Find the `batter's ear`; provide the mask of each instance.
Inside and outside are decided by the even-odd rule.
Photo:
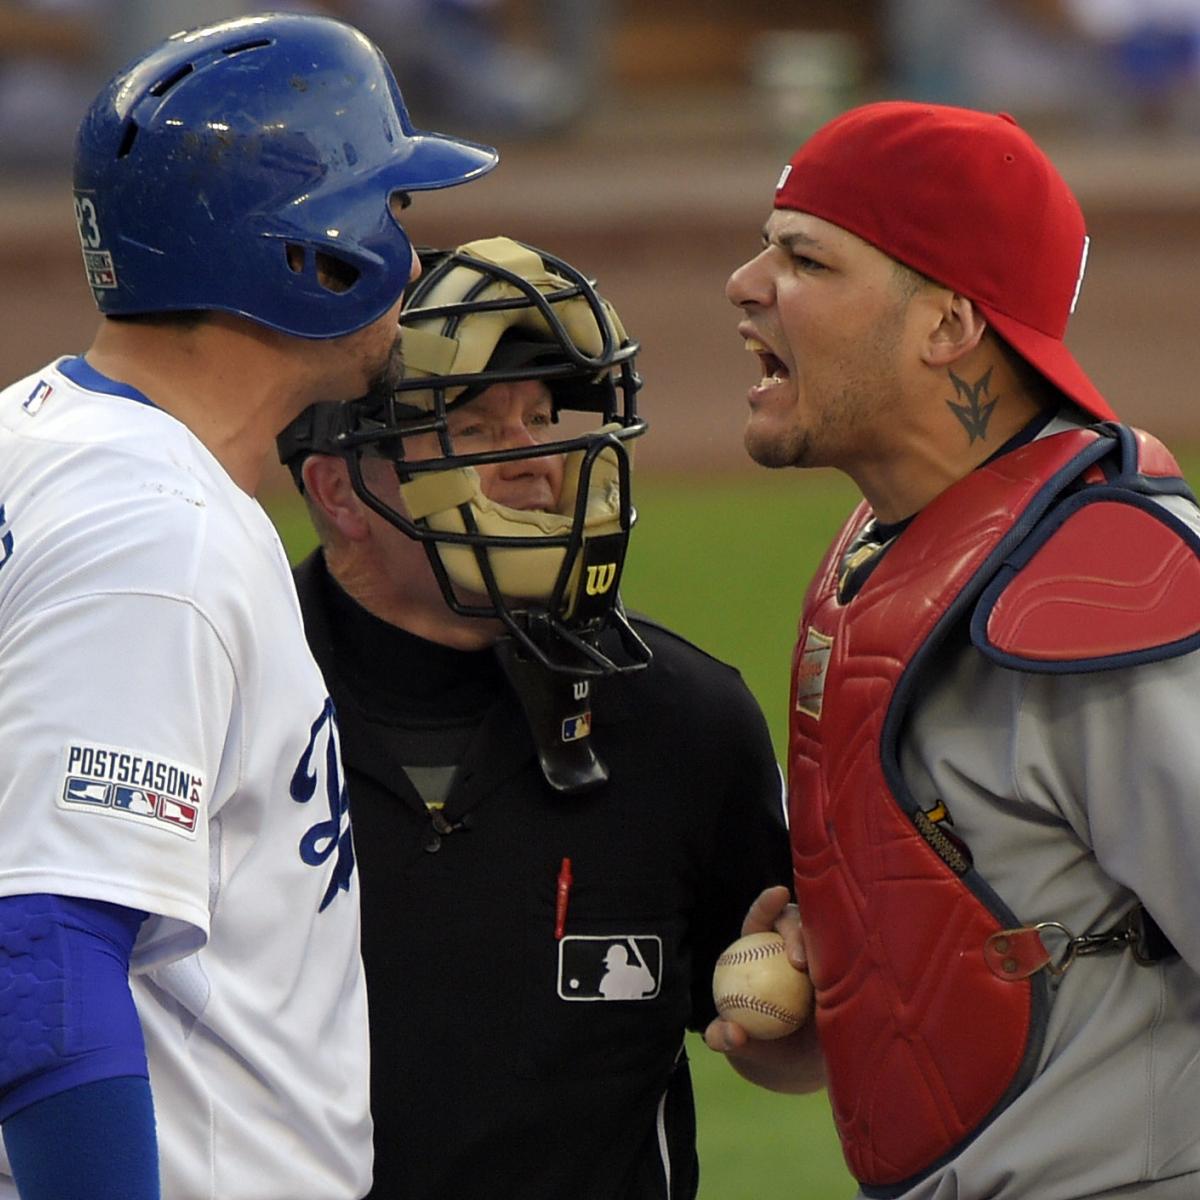
[[[306,497],[313,510],[314,522],[319,533],[323,533],[331,527],[343,538],[350,541],[363,541],[370,535],[366,507],[354,491],[345,462],[340,457],[322,454],[311,454],[303,464],[302,475]]]
[[[939,288],[929,298],[933,305],[922,355],[925,365],[935,368],[945,368],[953,365],[978,347],[988,327],[986,319],[972,301],[963,295]]]

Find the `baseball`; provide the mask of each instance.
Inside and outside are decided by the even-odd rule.
[[[733,943],[718,957],[713,974],[713,999],[720,1016],[740,1025],[753,1039],[767,1040],[783,1037],[795,1031],[807,1019],[813,999],[813,988],[808,975],[794,968],[786,956],[783,937],[777,931],[746,935]]]

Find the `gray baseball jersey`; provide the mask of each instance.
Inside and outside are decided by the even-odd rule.
[[[1107,929],[1141,899],[1180,952],[1180,958],[1140,967],[1127,952],[1078,958],[1057,983],[1037,1073],[1024,1093],[947,1166],[904,1194],[903,1200],[1077,1200],[1089,1197],[1182,1200],[1200,1196],[1200,874],[1200,742],[1194,730],[1200,686],[1200,652],[1133,668],[1082,674],[1038,674],[1000,668],[972,648],[948,650],[930,671],[901,750],[905,778],[924,808],[943,800],[979,871],[1024,922],[1058,921],[1076,934]],[[1189,501],[1170,497],[1161,501],[1192,528],[1200,531],[1200,515]]]

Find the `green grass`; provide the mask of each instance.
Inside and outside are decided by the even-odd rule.
[[[692,480],[655,478],[639,481],[637,491],[639,521],[631,539],[622,590],[627,606],[646,613],[677,630],[714,655],[737,666],[768,717],[778,754],[785,747],[790,658],[801,602],[808,581],[828,543],[856,501],[857,494],[849,483],[827,473],[781,471]]]
[[[843,1200],[856,1194],[855,1184],[845,1168],[824,1092],[801,1096],[774,1094],[752,1085],[735,1074],[718,1054],[708,1050],[698,1035],[689,1035],[688,1044],[696,1095],[701,1182],[700,1200],[768,1200],[793,1196],[802,1200]]]

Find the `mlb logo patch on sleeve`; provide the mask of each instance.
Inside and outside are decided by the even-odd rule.
[[[199,772],[193,768],[144,751],[87,743],[69,743],[64,750],[64,770],[62,784],[58,791],[57,806],[66,811],[106,815],[147,825],[191,839],[195,839],[204,802],[203,781]]]

